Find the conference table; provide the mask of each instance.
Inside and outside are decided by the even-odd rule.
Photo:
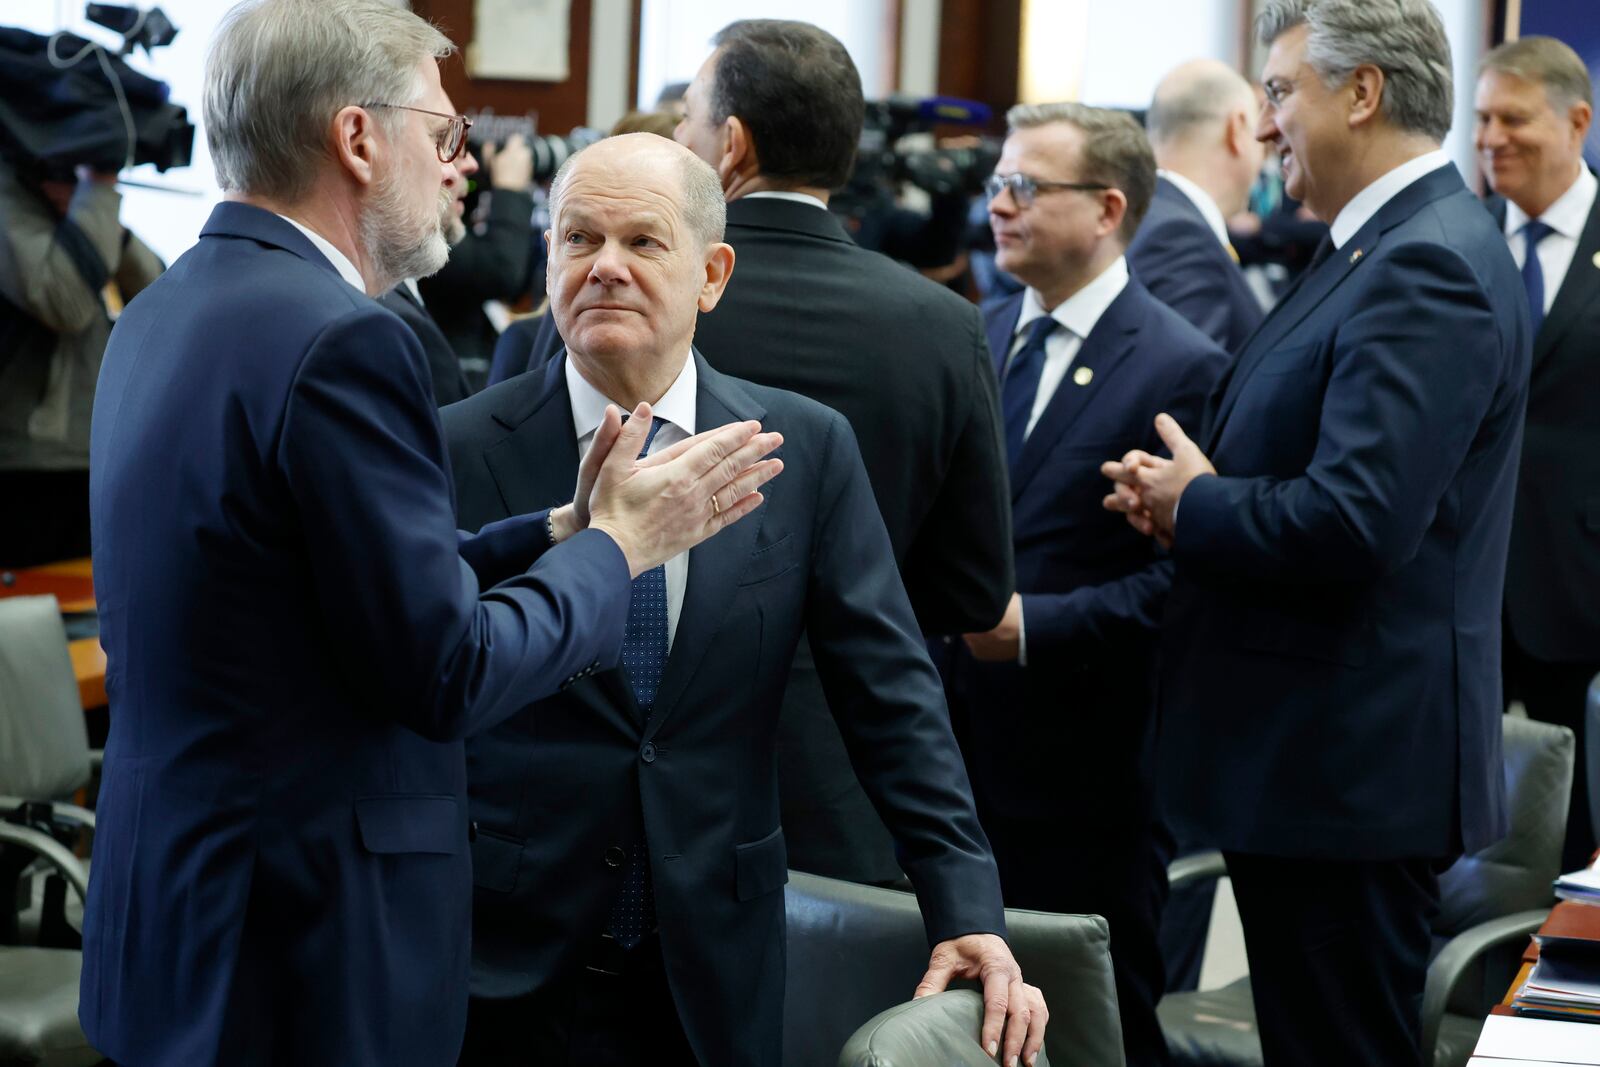
[[[81,614],[94,612],[96,605],[93,588],[91,560],[83,558],[0,572],[0,597],[23,595],[55,595],[63,614]],[[107,706],[105,686],[106,657],[97,637],[91,636],[69,641],[69,651],[83,709],[87,712]]]

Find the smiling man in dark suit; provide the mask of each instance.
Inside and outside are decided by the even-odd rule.
[[[937,991],[956,974],[982,978],[991,998],[982,1033],[1006,1061],[1038,1050],[1045,1014],[1038,990],[1025,986],[1005,941],[999,888],[941,698],[849,425],[817,402],[717,373],[691,347],[697,312],[715,308],[734,265],[734,251],[722,241],[725,208],[715,173],[685,148],[649,133],[609,138],[573,156],[552,183],[549,291],[566,354],[444,411],[463,524],[471,528],[545,506],[572,478],[609,403],[651,402],[657,417],[645,450],[672,452],[700,422],[757,419],[783,437],[784,480],[751,522],[636,579],[620,669],[584,678],[471,743],[468,775],[475,826],[474,978],[464,1063],[778,1065],[781,1056],[785,847],[774,774],[778,706],[800,633],[806,629],[856,771],[897,837],[934,947],[921,991]]]
[[[1453,113],[1449,47],[1439,15],[1427,0],[1270,0],[1257,25],[1268,51],[1259,134],[1283,159],[1287,191],[1330,224],[1330,240],[1243,350],[1193,442],[1170,416],[1157,420],[1172,460],[1136,452],[1106,466],[1117,487],[1106,503],[1170,546],[1176,569],[1161,643],[1159,767],[1171,802],[1223,849],[1241,915],[1266,1064],[1419,1064],[1420,1007],[1440,870],[1462,852],[1478,851],[1506,832],[1500,737],[1500,603],[1527,386],[1530,334],[1522,288],[1505,241],[1440,147]]]
[[[1262,319],[1262,308],[1243,276],[1228,236],[1226,219],[1244,210],[1262,159],[1262,149],[1252,134],[1256,102],[1251,86],[1234,70],[1218,60],[1200,60],[1187,63],[1168,74],[1157,87],[1147,117],[1147,128],[1159,171],[1151,206],[1126,252],[1130,269],[1158,299],[1180,313],[1226,351],[1236,353]]]
[[[1600,382],[1600,185],[1583,160],[1583,149],[1593,115],[1591,81],[1583,61],[1570,47],[1553,38],[1532,36],[1494,48],[1481,62],[1476,99],[1476,146],[1495,197],[1490,204],[1521,270],[1534,324],[1531,380],[1505,591],[1504,669],[1507,698],[1522,700],[1531,717],[1573,728],[1583,752],[1586,690],[1600,669],[1600,420],[1595,411]],[[1562,870],[1585,866],[1596,846],[1585,774],[1574,774]]]
[[[1068,103],[1012,108],[1002,154],[988,188],[999,266],[1028,285],[1026,291],[989,308],[985,314],[999,375],[1010,464],[1017,585],[998,629],[968,636],[946,667],[952,714],[974,784],[981,820],[994,845],[1006,905],[1047,911],[1097,913],[1106,916],[1129,1067],[1166,1063],[1166,1046],[1154,1013],[1164,983],[1155,932],[1166,888],[1156,843],[1149,750],[1153,727],[1150,653],[1170,572],[1154,545],[1098,506],[1104,483],[1096,450],[1113,441],[1158,449],[1152,421],[1161,410],[1197,415],[1228,360],[1224,352],[1131,277],[1123,254],[1150,200],[1156,167],[1143,133],[1127,115]],[[1068,774],[1059,773],[1065,753],[1085,753]]]

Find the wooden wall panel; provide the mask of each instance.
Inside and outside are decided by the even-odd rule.
[[[996,130],[1004,130],[1004,112],[1017,102],[1022,0],[941,0],[941,14],[938,89],[940,93],[980,101],[993,108]]]

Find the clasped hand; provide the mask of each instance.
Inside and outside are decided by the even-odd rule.
[[[782,459],[765,458],[782,444],[782,434],[762,431],[758,421],[731,423],[696,435],[646,457],[638,458],[653,420],[649,404],[641,403],[624,425],[619,409],[609,404],[589,452],[579,469],[573,502],[551,512],[551,528],[558,543],[585,527],[602,530],[615,540],[624,553],[634,577],[693,547],[753,511],[764,499],[758,488],[783,470]]]
[[[1214,466],[1169,414],[1162,413],[1154,420],[1157,432],[1173,456],[1169,459],[1133,449],[1120,460],[1102,463],[1101,472],[1114,483],[1112,492],[1103,498],[1103,507],[1124,514],[1128,522],[1142,534],[1154,537],[1163,547],[1170,548],[1173,540],[1175,515],[1179,499],[1188,486],[1197,476],[1216,473]]]

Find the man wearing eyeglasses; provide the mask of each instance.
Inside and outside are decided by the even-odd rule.
[[[1156,848],[1148,751],[1152,728],[1150,650],[1169,573],[1153,545],[1110,520],[1098,505],[1104,489],[1095,448],[1112,441],[1159,448],[1151,422],[1158,411],[1197,412],[1228,360],[1221,349],[1129,275],[1124,253],[1150,203],[1156,180],[1154,158],[1143,133],[1128,115],[1071,103],[1013,107],[997,171],[986,183],[998,265],[1028,286],[1024,292],[986,309],[987,329],[999,379],[1011,488],[1017,589],[998,628],[968,636],[946,671],[952,710],[985,826],[995,850],[1006,906],[1106,916],[1126,1050],[1130,1067],[1166,1063],[1165,1044],[1153,1010],[1165,984],[1155,931],[1167,887]]]
[[[1530,367],[1529,301],[1507,243],[1440,146],[1454,115],[1451,54],[1442,19],[1428,0],[1269,0],[1258,19],[1266,99],[1256,133],[1282,160],[1287,192],[1331,227],[1317,257],[1247,343],[1202,422],[1160,419],[1171,460],[1137,452],[1105,466],[1117,485],[1106,503],[1171,548],[1175,571],[1162,628],[1159,769],[1164,795],[1223,852],[1244,927],[1262,1056],[1267,1065],[1431,1063],[1435,1049],[1423,1048],[1420,1015],[1441,871],[1455,856],[1491,845],[1508,827],[1501,754],[1500,608]]]
[[[205,126],[225,198],[190,251],[124,311],[106,349],[90,440],[95,585],[112,711],[84,933],[80,1018],[93,1047],[121,1064],[443,1066],[456,1061],[467,1011],[470,874],[463,738],[621,658],[632,577],[684,551],[754,508],[776,463],[758,461],[779,442],[749,421],[721,428],[639,463],[650,406],[625,428],[607,411],[569,503],[461,535],[454,526],[451,479],[421,347],[402,322],[371,299],[405,276],[425,276],[443,263],[465,121],[448,113],[435,62],[451,45],[435,28],[385,0],[258,0],[226,16],[206,63]]]

